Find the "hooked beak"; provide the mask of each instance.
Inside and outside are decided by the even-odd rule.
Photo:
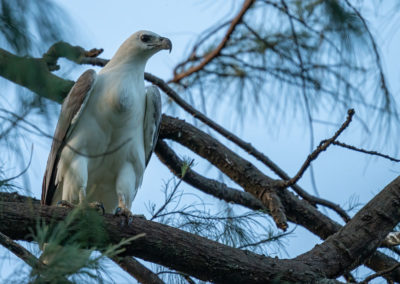
[[[171,43],[170,39],[164,37],[160,37],[160,43],[161,49],[165,49],[170,51],[168,52],[171,53],[172,47],[172,41]]]

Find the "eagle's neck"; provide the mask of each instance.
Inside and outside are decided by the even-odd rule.
[[[112,70],[113,72],[117,71],[118,73],[122,72],[126,72],[131,74],[135,74],[140,77],[143,78],[144,74],[144,70],[146,65],[147,59],[139,56],[131,56],[127,57],[121,56],[116,56],[119,54],[116,54],[106,65],[100,72],[101,73],[107,72]]]

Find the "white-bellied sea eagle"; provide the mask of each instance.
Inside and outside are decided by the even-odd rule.
[[[61,201],[72,204],[77,204],[83,202],[102,202],[107,213],[116,212],[131,217],[130,207],[141,184],[144,171],[156,144],[161,117],[161,102],[159,90],[154,86],[145,88],[144,79],[144,71],[147,60],[158,51],[166,49],[171,51],[172,45],[170,40],[148,31],[138,31],[127,39],[112,58],[98,74],[93,70],[88,70],[82,74],[70,91],[63,104],[48,160],[43,182],[41,203],[47,205],[54,205]]]

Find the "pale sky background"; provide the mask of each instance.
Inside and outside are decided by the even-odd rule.
[[[125,39],[137,30],[150,30],[171,39],[173,46],[172,54],[162,51],[149,60],[146,71],[168,80],[172,75],[172,69],[183,58],[198,35],[221,18],[233,15],[237,9],[230,10],[232,1],[194,1],[182,0],[164,1],[160,0],[142,1],[84,1],[72,0],[66,1],[56,0],[69,16],[70,22],[64,23],[69,31],[67,39],[72,45],[79,45],[87,49],[96,48],[103,48],[104,52],[101,57],[110,58]],[[360,202],[365,204],[378,192],[398,175],[399,165],[383,159],[369,157],[332,146],[328,151],[323,153],[314,164],[317,184],[321,197],[345,206],[351,196],[357,196]],[[208,115],[236,133],[243,139],[252,143],[256,148],[264,153],[291,175],[295,174],[309,153],[309,138],[308,127],[300,121],[296,121],[291,125],[267,125],[262,119],[248,116],[242,127],[234,127],[237,123],[230,120],[231,114],[222,107],[218,113],[210,113],[212,105],[207,105],[209,109]],[[398,52],[400,45],[400,34],[396,29],[399,25],[398,18],[379,20],[371,17],[371,28],[379,43],[389,84],[398,96],[400,59]],[[161,190],[164,181],[171,177],[169,170],[158,161],[154,155],[144,177],[143,184],[134,202],[132,210],[136,214],[147,214],[145,206],[150,200],[160,202],[164,199]],[[32,137],[35,148],[32,165],[29,170],[33,195],[40,199],[41,182],[51,141],[45,138]],[[298,226],[294,233],[286,241],[286,249],[289,255],[282,253],[281,257],[294,257],[309,250],[321,240]],[[340,139],[359,145],[365,141],[365,136],[360,136],[357,123],[353,123]],[[6,279],[12,270],[23,263],[10,254],[9,259],[3,262],[0,279]],[[337,128],[324,125],[316,125],[315,143],[332,135]],[[219,204],[218,200],[183,185],[184,191],[197,193],[208,203]],[[126,283],[126,279],[122,270],[115,268],[110,276],[118,283]],[[308,172],[299,184],[313,194]],[[75,80],[80,73],[92,66],[80,66],[67,76]],[[196,157],[196,170],[202,171],[208,164]],[[393,150],[382,144],[377,145],[380,151],[385,152]],[[269,171],[249,157],[244,155],[268,174]],[[208,171],[206,175],[216,177],[215,171]],[[329,212],[330,217],[339,220],[335,213]],[[341,123],[346,118],[344,113],[342,118],[336,123]],[[70,68],[64,68],[60,72],[68,72]],[[65,66],[65,61],[61,61],[61,67]],[[232,148],[242,153],[236,146]],[[52,122],[54,130],[56,120]],[[290,229],[294,228],[294,224],[290,224]],[[2,248],[0,255],[4,255]]]

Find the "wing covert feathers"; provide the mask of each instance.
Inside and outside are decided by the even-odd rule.
[[[65,141],[72,129],[72,127],[78,120],[85,104],[89,98],[90,92],[93,87],[96,77],[96,72],[91,69],[83,73],[76,82],[65,99],[62,105],[61,112],[54,136],[50,153],[48,158],[47,165],[43,181],[42,188],[41,204],[46,205],[50,205],[56,189],[55,178],[56,176],[57,166],[60,156],[62,148],[65,146]]]

